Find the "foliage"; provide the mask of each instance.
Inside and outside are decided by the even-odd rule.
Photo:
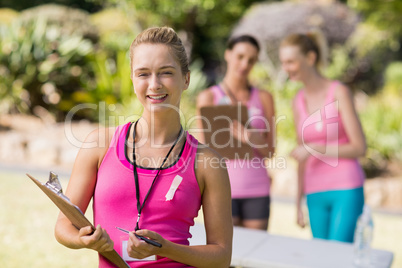
[[[53,4],[51,3],[68,6],[85,10],[89,12],[96,12],[101,8],[100,1],[94,0],[32,0],[28,1],[24,0],[0,0],[0,6],[9,8],[20,11],[37,6],[47,4]]]
[[[10,26],[0,25],[0,46],[1,50],[0,59],[0,92],[1,104],[0,108],[2,112],[18,111],[23,112],[32,112],[36,107],[40,106],[57,115],[59,110],[64,111],[59,105],[61,99],[69,98],[72,93],[78,88],[81,82],[87,78],[89,66],[85,62],[85,57],[93,51],[93,41],[96,37],[96,31],[90,27],[83,12],[60,6],[50,5],[22,12],[20,17],[12,22]],[[46,14],[53,14],[47,17]],[[59,14],[69,14],[63,16]]]
[[[0,24],[4,24],[8,25],[15,19],[19,16],[19,13],[14,10],[7,8],[0,8]]]
[[[348,69],[351,74],[354,73],[355,79],[361,80],[359,89],[371,94],[375,93],[383,87],[384,78],[383,76],[388,64],[392,61],[402,59],[401,40],[402,42],[402,24],[399,23],[402,10],[402,2],[394,0],[388,1],[350,0],[346,3],[353,9],[361,13],[364,19],[345,46],[348,55],[354,55],[355,59],[353,67]]]
[[[135,1],[121,0],[111,0],[118,7],[128,13],[127,18],[134,18],[133,24],[137,30],[141,30],[151,26],[159,26],[168,25],[178,31],[192,59],[202,58],[205,64],[204,68],[216,67],[223,54],[225,41],[230,35],[233,26],[241,17],[252,3],[257,2],[262,0],[235,0],[231,1],[205,0],[196,1],[192,0],[173,0],[157,1],[139,0]]]
[[[385,30],[391,33],[392,37],[401,37],[402,33],[402,24],[396,22],[400,21],[400,16],[402,13],[402,2],[397,0],[383,1],[361,0],[348,0],[347,3],[350,7],[362,13],[365,18],[365,22],[376,27],[381,30]]]
[[[294,97],[301,85],[300,83],[289,81],[282,83],[277,83],[277,81],[272,79],[268,72],[267,74],[266,67],[261,63],[257,63],[252,71],[250,79],[252,84],[261,89],[268,90],[273,95],[275,108],[277,145],[276,154],[279,156],[287,156],[296,144],[296,135],[293,118],[292,105],[292,101]]]
[[[395,107],[399,105],[395,103],[395,102],[402,97],[402,63],[401,61],[399,62],[392,62],[387,68],[385,72],[385,75],[386,83],[384,87],[384,93],[382,94],[386,94],[391,97],[388,101],[392,103]]]
[[[382,91],[370,98],[365,108],[361,113],[362,123],[367,135],[367,140],[369,149],[368,154],[368,158],[372,159],[373,161],[381,164],[385,160],[397,160],[402,161],[402,154],[400,150],[402,147],[402,119],[400,115],[402,114],[402,109],[400,105],[402,101],[402,86],[401,88],[402,73],[401,68],[402,62],[397,62],[390,64],[386,71],[386,83]]]
[[[196,98],[199,92],[203,89],[207,87],[207,78],[202,71],[203,63],[201,60],[195,60],[190,66],[190,84],[188,89],[183,92],[181,102],[180,109],[182,113],[182,124],[187,130],[195,126],[195,121],[191,119],[196,115]]]
[[[127,51],[130,45],[134,38],[139,32],[133,25],[131,22],[133,18],[127,18],[127,13],[122,10],[115,8],[108,8],[110,9],[105,9],[90,16],[91,22],[95,25],[99,32],[100,38],[100,45],[102,50],[106,50],[110,52],[116,51],[123,50]]]
[[[55,5],[51,5],[25,11],[10,26],[2,25],[0,29],[1,38],[0,43],[1,50],[0,59],[0,107],[2,112],[13,112],[35,113],[38,107],[43,107],[60,120],[70,111],[79,104],[85,103],[97,105],[95,110],[91,105],[76,110],[74,119],[85,118],[92,120],[109,121],[106,114],[112,110],[116,112],[120,111],[124,105],[131,105],[133,93],[130,78],[130,69],[128,53],[129,41],[134,36],[127,34],[128,28],[120,25],[103,32],[102,43],[98,43],[98,31],[89,21],[88,15],[81,11]],[[112,39],[124,41],[113,43]]]

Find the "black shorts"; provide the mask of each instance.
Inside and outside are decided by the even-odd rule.
[[[251,198],[232,199],[232,217],[238,217],[241,219],[251,220],[254,219],[268,219],[270,214],[270,196],[263,196],[265,197]]]

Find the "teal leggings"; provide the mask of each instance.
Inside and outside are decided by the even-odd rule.
[[[313,236],[315,238],[334,240],[345,242],[353,242],[354,232],[358,216],[362,213],[364,202],[364,198],[363,187],[347,190],[338,190],[314,193],[306,196],[310,222]]]

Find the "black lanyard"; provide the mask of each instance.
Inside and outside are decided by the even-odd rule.
[[[133,136],[133,171],[135,183],[136,191],[137,206],[138,216],[136,224],[135,230],[139,230],[139,222],[141,215],[142,210],[148,197],[157,178],[162,168],[169,156],[182,134],[183,130],[181,127],[180,132],[174,143],[171,147],[164,159],[161,165],[158,169],[157,173],[154,178],[152,183],[146,195],[142,204],[141,206],[140,201],[140,194],[138,177],[136,160],[135,151],[135,142],[136,126],[138,122],[138,120],[134,123]]]

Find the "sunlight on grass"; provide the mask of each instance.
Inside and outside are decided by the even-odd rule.
[[[97,267],[97,253],[93,251],[84,249],[80,250],[73,250],[65,247],[58,243],[54,237],[54,229],[55,223],[58,213],[58,209],[24,173],[19,174],[0,174],[0,206],[1,210],[0,223],[0,246],[2,249],[0,252],[0,267],[58,267],[66,268],[69,267]],[[44,183],[48,178],[42,174],[31,174]],[[66,180],[61,180],[64,190],[66,186]],[[92,220],[91,214],[87,212],[87,216]]]

